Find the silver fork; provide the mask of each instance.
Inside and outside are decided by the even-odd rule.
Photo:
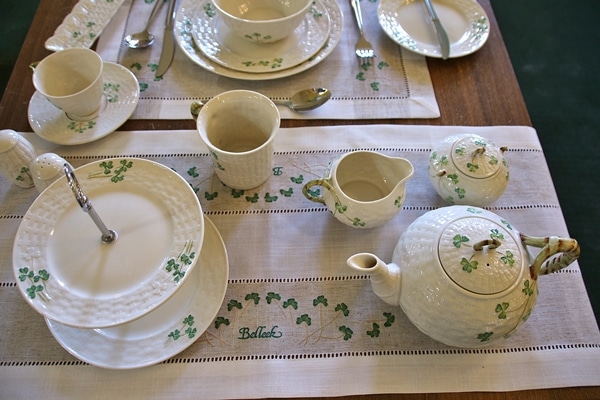
[[[355,52],[359,59],[362,67],[367,67],[372,64],[373,58],[375,57],[375,53],[373,47],[369,41],[364,37],[363,22],[361,10],[359,0],[350,0],[351,5],[353,9],[360,35],[355,48]]]

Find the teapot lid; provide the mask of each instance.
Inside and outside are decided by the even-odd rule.
[[[496,221],[482,216],[466,216],[452,220],[445,226],[439,238],[438,245],[438,257],[444,271],[453,282],[464,289],[473,293],[484,295],[492,295],[505,291],[518,281],[522,273],[523,265],[523,257],[519,239],[512,230],[508,222],[500,219]]]
[[[500,168],[500,164],[502,157],[502,150],[485,138],[475,135],[466,135],[457,139],[452,146],[451,156],[454,164],[460,172],[467,176],[474,178],[487,178],[497,173]]]

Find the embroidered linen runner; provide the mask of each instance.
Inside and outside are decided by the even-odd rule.
[[[372,252],[389,262],[395,244],[408,225],[429,210],[446,205],[431,187],[427,175],[427,163],[432,146],[450,133],[474,132],[510,149],[505,153],[511,169],[511,179],[506,193],[489,208],[513,223],[519,231],[533,235],[568,235],[541,149],[533,128],[499,127],[488,128],[389,126],[364,126],[282,129],[275,142],[274,174],[264,186],[241,193],[223,186],[213,175],[211,160],[195,132],[118,132],[95,144],[57,148],[29,136],[38,151],[56,151],[76,166],[107,157],[120,157],[135,162],[135,156],[154,160],[176,170],[195,189],[206,215],[215,223],[226,245],[229,259],[229,281],[222,305],[206,332],[177,335],[178,340],[196,340],[187,350],[156,366],[130,371],[112,371],[90,367],[69,355],[52,337],[42,319],[22,299],[12,277],[11,247],[14,235],[36,193],[2,183],[3,201],[0,205],[1,242],[0,303],[4,304],[0,328],[0,394],[24,393],[52,398],[76,397],[81,384],[117,398],[148,389],[157,397],[198,398],[250,398],[304,396],[332,396],[367,393],[514,390],[543,387],[600,384],[596,372],[600,366],[600,337],[577,264],[540,279],[540,296],[530,319],[510,338],[479,350],[455,349],[431,340],[410,323],[400,308],[386,305],[372,293],[369,279],[350,270],[345,264],[347,257],[358,252]],[[371,150],[411,160],[416,173],[407,185],[407,197],[402,212],[385,226],[368,231],[350,228],[335,220],[324,206],[306,200],[300,190],[307,181],[323,175],[331,161],[354,149]]]
[[[327,46],[335,47],[323,61],[301,73],[276,79],[253,81],[254,77],[224,77],[209,71],[197,64],[204,57],[200,49],[193,44],[194,15],[211,11],[208,18],[218,18],[212,9],[206,12],[202,6],[211,1],[179,0],[175,38],[186,45],[188,56],[178,46],[171,67],[162,78],[156,78],[155,73],[162,46],[162,29],[167,7],[162,7],[150,28],[157,38],[151,48],[134,50],[126,47],[123,41],[127,33],[141,31],[154,3],[146,1],[133,2],[126,0],[99,39],[97,50],[104,60],[123,64],[136,75],[140,83],[141,95],[139,104],[133,115],[133,119],[188,119],[190,102],[197,99],[205,101],[226,90],[247,89],[258,91],[274,99],[286,99],[299,90],[309,87],[326,87],[332,91],[333,98],[321,108],[303,113],[294,113],[284,107],[280,108],[283,118],[300,119],[324,118],[333,119],[390,118],[435,118],[440,116],[426,62],[424,57],[405,50],[387,37],[380,27],[377,18],[377,2],[361,2],[366,33],[376,48],[375,64],[362,69],[353,50],[358,36],[353,15],[348,1],[317,0],[315,18],[324,18],[322,10],[329,14],[332,38]]]

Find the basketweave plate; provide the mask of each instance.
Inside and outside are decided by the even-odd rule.
[[[55,31],[52,37],[48,38],[45,43],[46,50],[54,51],[58,51],[70,48],[90,48],[120,7],[124,2],[124,0],[80,0]]]
[[[409,50],[422,55],[437,58],[442,58],[440,45],[434,27],[422,1],[412,0],[403,1],[391,0],[381,0],[378,6],[378,17],[381,27],[388,36],[401,46]],[[484,9],[475,0],[432,0],[437,14],[449,37],[450,43],[450,58],[461,57],[472,53],[480,49],[486,43],[489,33],[489,19]]]
[[[100,367],[115,369],[130,369],[152,365],[174,356],[190,346],[199,338],[210,325],[219,311],[226,292],[229,271],[227,254],[224,243],[217,229],[209,218],[205,217],[205,237],[199,257],[198,265],[191,273],[190,277],[173,297],[157,309],[135,321],[115,327],[103,329],[81,329],[71,327],[46,319],[46,323],[56,340],[70,353],[81,360]]]
[[[274,43],[253,43],[248,40],[241,38],[227,27],[213,6],[211,0],[206,0],[198,4],[194,14],[192,34],[195,42],[202,52],[213,61],[226,67],[235,70],[253,73],[263,73],[286,69],[303,63],[319,51],[329,38],[330,26],[328,13],[321,3],[315,1],[300,24],[292,34]]]
[[[194,13],[198,4],[196,0],[181,0],[175,21],[175,28],[174,30],[175,38],[179,46],[188,58],[201,67],[218,75],[231,78],[246,80],[266,80],[277,79],[291,76],[307,70],[318,64],[326,58],[334,49],[340,41],[343,27],[343,14],[336,0],[319,0],[329,15],[330,21],[330,32],[329,37],[325,45],[312,57],[308,60],[296,66],[275,72],[267,72],[259,74],[234,70],[223,66],[213,61],[202,53],[194,41],[192,33]]]
[[[45,317],[63,324],[83,328],[100,328],[124,324],[145,315],[168,300],[188,278],[197,261],[204,235],[204,221],[201,206],[193,190],[186,181],[170,168],[155,162],[138,158],[113,158],[93,162],[76,169],[75,173],[83,191],[106,226],[118,233],[118,239],[112,244],[102,244],[100,231],[78,204],[64,176],[60,178],[43,191],[30,207],[19,226],[13,248],[13,268],[19,290],[30,305]]]

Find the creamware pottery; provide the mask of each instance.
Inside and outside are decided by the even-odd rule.
[[[428,212],[414,221],[400,238],[394,251],[391,263],[387,265],[373,254],[361,253],[348,258],[348,265],[355,270],[370,275],[373,290],[384,301],[393,305],[400,305],[410,320],[424,333],[436,340],[451,346],[473,348],[484,346],[511,335],[530,316],[538,295],[538,277],[566,267],[579,257],[580,249],[576,240],[552,236],[544,238],[532,237],[519,233],[511,223],[490,211],[470,206],[450,206]],[[542,249],[535,258],[531,257],[526,246],[538,247]]]
[[[489,140],[474,134],[461,134],[448,137],[441,141],[432,151],[429,160],[429,178],[434,188],[443,199],[452,204],[472,205],[483,207],[497,200],[503,193],[509,183],[509,170],[508,163],[504,156],[505,147],[498,147]]]
[[[355,151],[344,155],[330,164],[329,168],[324,177],[307,182],[303,188],[303,193],[309,200],[325,204],[336,219],[345,224],[357,228],[373,228],[381,225],[397,215],[402,208],[406,195],[406,183],[413,175],[414,169],[411,163],[404,158],[387,156],[376,152],[368,151]],[[319,186],[323,189],[313,189]]]

